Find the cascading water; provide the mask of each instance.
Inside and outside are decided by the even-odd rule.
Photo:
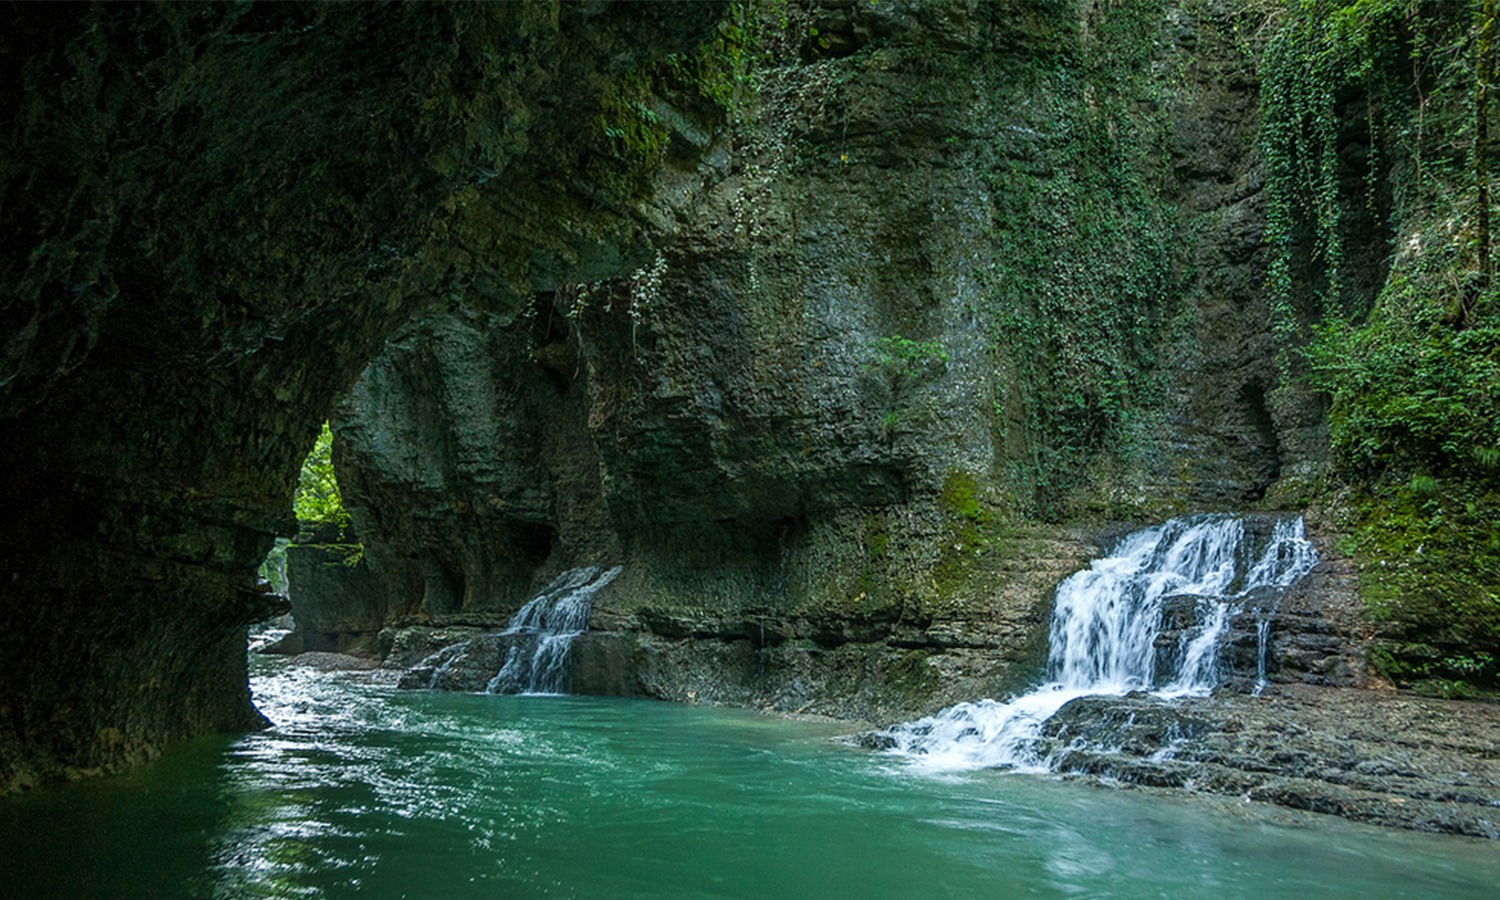
[[[512,618],[502,636],[514,638],[503,665],[484,690],[489,693],[527,693],[550,694],[563,693],[566,687],[568,659],[573,641],[587,630],[593,595],[621,573],[621,566],[605,570],[598,567],[587,567],[566,572],[518,611]]]
[[[1113,553],[1058,584],[1051,626],[1046,684],[1006,703],[989,700],[959,704],[923,719],[893,727],[885,733],[892,751],[910,756],[933,768],[950,769],[1006,767],[1043,772],[1047,765],[1033,750],[1045,722],[1067,702],[1085,695],[1115,695],[1150,690],[1166,698],[1207,694],[1217,683],[1217,646],[1229,620],[1249,595],[1287,587],[1310,570],[1317,560],[1300,518],[1278,521],[1264,550],[1256,555],[1239,517],[1216,515],[1179,519],[1126,536]],[[1170,667],[1157,657],[1164,597],[1189,595],[1199,610],[1199,624],[1184,629]]]

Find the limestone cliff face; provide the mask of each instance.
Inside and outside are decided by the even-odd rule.
[[[147,757],[173,738],[257,724],[244,679],[243,626],[271,611],[253,573],[275,534],[291,532],[291,487],[321,420],[391,331],[434,305],[510,312],[530,290],[618,272],[649,230],[670,226],[671,207],[651,194],[660,161],[610,137],[651,102],[645,74],[672,54],[692,54],[721,18],[723,4],[535,4],[459,5],[243,4],[225,7],[97,5],[65,12],[38,4],[7,7],[0,30],[4,127],[0,142],[0,440],[6,464],[0,475],[0,547],[5,597],[0,614],[0,790]]]
[[[292,531],[289,500],[299,463],[335,402],[341,475],[387,596],[381,618],[502,615],[559,570],[593,562],[626,565],[599,608],[600,660],[638,693],[802,706],[822,696],[833,711],[885,716],[998,690],[1032,659],[1052,583],[1090,554],[1101,522],[1252,503],[1295,504],[1287,473],[1314,474],[1324,453],[1317,399],[1280,392],[1260,283],[1264,260],[1254,120],[1256,77],[1233,12],[1150,4],[826,1],[731,8],[724,3],[96,5],[65,17],[40,4],[7,7],[0,38],[5,125],[0,153],[0,493],[0,576],[0,785],[8,788],[146,758],[175,737],[256,724],[243,677],[242,625],[270,611],[252,576],[274,535]]]
[[[1234,43],[1234,18],[1161,9],[949,2],[909,5],[814,3],[788,5],[786,22],[760,22],[758,91],[705,156],[700,197],[650,259],[623,277],[538,291],[517,323],[467,314],[436,319],[388,344],[334,415],[342,482],[374,565],[392,587],[394,621],[513,610],[559,570],[589,564],[626,566],[596,601],[595,634],[583,648],[580,688],[888,718],[1000,691],[1035,672],[1052,586],[1095,552],[1103,521],[1247,507],[1274,490],[1285,472],[1316,472],[1327,451],[1317,403],[1287,395],[1275,401],[1277,345],[1259,288],[1264,277],[1254,62]]]

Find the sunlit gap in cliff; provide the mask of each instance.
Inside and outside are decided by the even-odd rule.
[[[1058,584],[1050,630],[1046,684],[1005,703],[989,699],[955,705],[934,715],[888,729],[877,737],[890,752],[907,756],[919,767],[937,770],[1000,768],[1039,772],[1053,768],[1036,750],[1046,722],[1069,701],[1089,695],[1119,696],[1146,691],[1165,699],[1208,694],[1219,682],[1218,649],[1230,618],[1253,604],[1263,622],[1284,590],[1309,572],[1318,559],[1299,518],[1277,521],[1269,540],[1257,551],[1240,518],[1224,514],[1178,519],[1125,536],[1111,554]],[[1177,625],[1176,641],[1162,641],[1164,624]]]
[[[290,589],[287,568],[287,550],[291,542],[289,538],[278,538],[258,569],[258,578],[271,593],[283,598],[290,598]],[[258,652],[274,644],[291,632],[295,625],[291,611],[274,618],[251,624],[249,631],[250,652]]]
[[[320,433],[302,465],[293,503],[299,533],[294,542],[314,544],[327,549],[345,565],[357,564],[362,554],[362,547],[352,535],[349,515],[344,508],[332,461],[332,435],[329,423],[324,422]],[[250,645],[252,651],[296,652],[297,647],[283,642],[297,628],[292,612],[251,626]],[[260,566],[259,576],[273,594],[291,599],[292,586],[288,571],[288,551],[294,540],[279,537]]]

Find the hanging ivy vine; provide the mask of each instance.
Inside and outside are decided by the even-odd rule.
[[[978,274],[985,287],[982,311],[998,357],[1012,372],[995,403],[997,430],[1024,428],[1024,440],[1006,442],[1026,448],[1027,458],[1010,460],[1011,491],[1020,509],[1049,519],[1068,516],[1071,490],[1084,482],[1088,464],[1097,454],[1121,450],[1132,417],[1159,398],[1160,385],[1154,374],[1158,334],[1181,287],[1174,254],[1175,225],[1143,160],[1164,155],[1165,103],[1136,103],[1143,96],[1160,102],[1172,75],[1151,65],[1165,14],[1161,5],[1147,3],[1110,8],[1086,23],[1089,32],[1075,34],[1076,53],[1000,57],[986,75],[1017,122],[996,138],[994,167],[985,174],[995,212],[988,234],[995,248],[993,263]],[[1053,23],[1060,34],[1083,26],[1072,19]]]
[[[1290,4],[1266,45],[1260,61],[1261,152],[1266,168],[1267,217],[1265,239],[1272,252],[1266,276],[1283,386],[1289,383],[1299,349],[1307,343],[1310,323],[1358,318],[1367,311],[1350,307],[1344,213],[1350,198],[1341,197],[1342,167],[1340,156],[1341,103],[1362,95],[1369,156],[1363,161],[1365,194],[1361,204],[1378,227],[1377,181],[1382,170],[1382,136],[1388,132],[1387,110],[1403,106],[1402,64],[1413,52],[1405,32],[1411,5],[1407,0],[1359,0],[1350,4],[1306,0]]]
[[[1363,593],[1381,630],[1371,658],[1393,681],[1424,690],[1460,696],[1495,688],[1500,679],[1500,462],[1500,330],[1483,252],[1490,193],[1474,174],[1487,172],[1484,92],[1477,80],[1489,63],[1483,41],[1495,13],[1489,0],[1442,4],[1389,0],[1304,2],[1288,4],[1262,60],[1262,122],[1273,255],[1267,285],[1282,351],[1283,383],[1298,378],[1329,396],[1333,476],[1347,486],[1347,546],[1366,572]],[[1385,283],[1364,309],[1350,300],[1343,214],[1359,208],[1339,153],[1340,133],[1351,126],[1349,110],[1363,98],[1370,146],[1384,152],[1383,164],[1366,163],[1365,185],[1385,177],[1395,240]]]

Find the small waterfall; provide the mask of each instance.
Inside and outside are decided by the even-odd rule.
[[[1032,749],[1046,721],[1070,700],[1087,695],[1115,695],[1152,690],[1162,698],[1207,694],[1218,683],[1217,648],[1228,622],[1250,593],[1284,588],[1308,572],[1317,560],[1300,518],[1277,522],[1264,550],[1256,556],[1239,517],[1216,515],[1179,519],[1126,536],[1112,554],[1064,580],[1056,589],[1046,684],[1005,704],[992,700],[958,704],[924,719],[893,727],[883,734],[894,752],[910,755],[937,769],[1004,767],[1041,771],[1047,766]],[[1170,596],[1188,602],[1197,610],[1197,624],[1182,629],[1176,646],[1159,655],[1164,600]]]
[[[566,693],[568,662],[573,641],[587,630],[593,595],[612,581],[622,570],[620,566],[605,570],[597,566],[567,571],[514,614],[501,636],[512,638],[504,663],[485,688],[487,693],[525,693],[548,694]]]
[[[1266,660],[1271,620],[1268,615],[1262,614],[1257,623],[1257,676],[1252,695],[1258,697],[1268,684]]]

